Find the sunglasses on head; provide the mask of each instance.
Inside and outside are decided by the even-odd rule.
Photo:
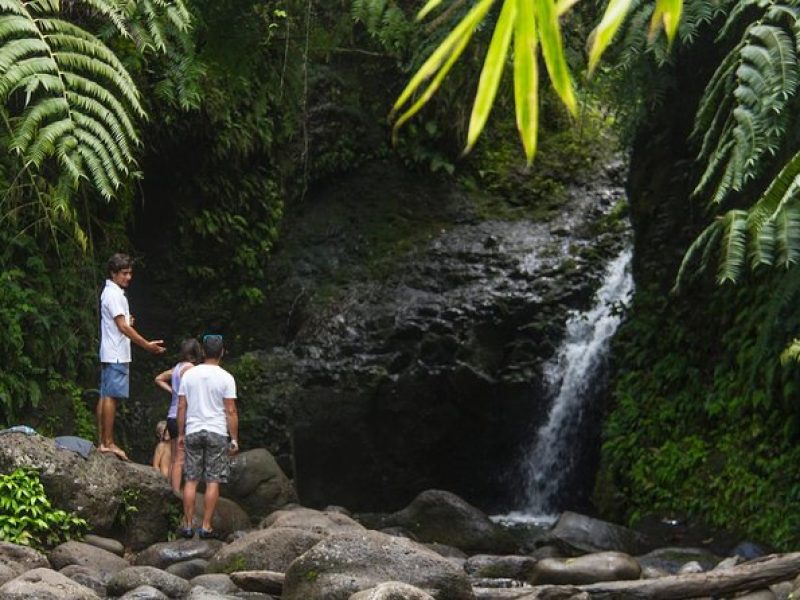
[[[205,343],[210,340],[220,340],[220,342],[223,338],[224,337],[220,334],[207,334],[202,337],[202,342]]]

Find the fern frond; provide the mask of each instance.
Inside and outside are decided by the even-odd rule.
[[[680,292],[680,288],[688,279],[688,274],[691,269],[694,276],[701,274],[708,266],[712,254],[716,246],[724,231],[724,224],[722,219],[718,218],[705,228],[705,230],[698,235],[685,253],[678,271],[672,291],[676,293]]]
[[[720,262],[718,268],[717,281],[721,284],[727,282],[735,283],[742,273],[746,258],[747,242],[747,212],[740,210],[731,210],[726,213],[722,219],[724,232],[722,237]]]
[[[9,147],[21,155],[24,163],[40,167],[50,158],[54,158],[73,187],[83,178],[90,180],[105,198],[111,198],[129,175],[135,163],[132,150],[139,142],[132,120],[145,117],[136,85],[116,55],[93,34],[62,18],[58,1],[32,2],[1,0],[0,5],[0,101],[7,104],[11,98],[24,93],[24,110],[12,118]],[[86,0],[87,5],[119,26],[123,12],[118,4],[101,0]]]
[[[795,196],[794,202],[786,205],[775,218],[776,255],[776,263],[787,268],[800,262],[800,207]]]
[[[756,21],[747,28],[735,52],[729,53],[712,78],[700,103],[693,130],[695,138],[702,133],[704,139],[697,158],[708,162],[693,194],[702,194],[713,185],[710,203],[721,203],[731,191],[741,191],[746,183],[755,179],[763,172],[767,156],[776,154],[783,139],[789,118],[787,103],[795,96],[800,78],[794,33],[790,34],[779,24]],[[786,13],[772,11],[783,18]]]

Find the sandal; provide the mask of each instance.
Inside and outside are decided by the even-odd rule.
[[[194,534],[194,529],[190,527],[181,527],[179,530],[179,535],[185,539],[189,539],[193,538]]]
[[[220,539],[220,536],[218,532],[214,530],[208,530],[201,527],[198,531],[199,539]]]

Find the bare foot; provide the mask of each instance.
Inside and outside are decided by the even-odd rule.
[[[114,444],[108,446],[100,445],[98,448],[99,451],[105,453],[112,453],[120,459],[124,461],[128,461],[129,459],[125,452],[120,448]]]

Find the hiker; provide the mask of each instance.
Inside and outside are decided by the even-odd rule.
[[[171,442],[171,437],[167,427],[167,420],[161,420],[156,426],[156,434],[158,441],[155,447],[152,466],[168,479],[170,478],[170,470],[172,461]]]
[[[184,449],[178,447],[178,429],[177,422],[178,394],[181,379],[186,372],[200,362],[203,358],[202,349],[199,342],[194,337],[182,340],[177,364],[172,368],[161,373],[155,377],[155,384],[171,394],[171,402],[168,409],[166,424],[171,440],[171,454],[172,460],[170,468],[169,480],[174,491],[180,493],[183,472],[184,456]]]
[[[138,333],[134,327],[134,318],[130,313],[128,301],[125,294],[133,275],[133,260],[128,255],[116,253],[107,261],[108,278],[100,298],[100,348],[99,355],[101,366],[100,396],[96,408],[96,415],[99,438],[99,451],[114,454],[122,460],[128,460],[127,454],[114,443],[114,423],[118,401],[129,398],[129,368],[131,360],[131,341],[153,354],[161,354],[165,352],[162,340],[148,341]]]
[[[205,482],[204,506],[202,524],[198,532],[200,539],[219,538],[218,532],[212,529],[212,521],[219,494],[219,484],[227,482],[230,469],[229,455],[235,455],[238,451],[238,416],[236,404],[236,388],[233,376],[221,367],[220,362],[224,354],[223,337],[215,334],[203,336],[204,362],[188,370],[182,378],[178,394],[179,400],[177,416],[178,432],[178,446],[185,449],[184,471],[186,480],[183,493],[184,521],[180,531],[181,536],[188,539],[194,536],[193,523],[197,485],[200,480]]]

